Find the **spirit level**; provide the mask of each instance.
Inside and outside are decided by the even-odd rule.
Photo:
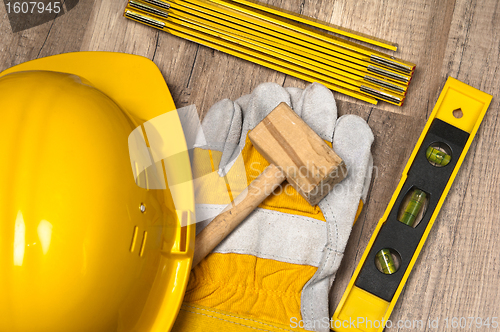
[[[335,332],[381,332],[384,328],[383,322],[387,321],[398,299],[435,220],[491,101],[491,96],[450,77],[447,81],[430,117],[404,170],[399,184],[384,214],[379,222],[346,290],[332,318]],[[346,321],[361,322],[353,325],[341,323]],[[429,148],[441,151],[440,157]],[[405,198],[410,197],[405,206]],[[421,220],[416,221],[418,213]]]

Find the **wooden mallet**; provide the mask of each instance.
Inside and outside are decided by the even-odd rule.
[[[242,193],[217,216],[196,237],[193,268],[203,259],[229,234],[267,197],[286,179],[311,205],[315,205],[330,192],[334,185],[344,179],[347,174],[347,170],[343,161],[287,104],[282,102],[249,133],[249,138],[258,152],[263,155],[270,164],[255,180],[251,182],[246,191]]]

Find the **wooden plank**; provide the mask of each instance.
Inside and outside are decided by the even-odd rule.
[[[35,59],[38,55],[50,30],[52,22],[48,22],[32,29],[16,33],[17,34],[12,33],[11,28],[4,5],[0,3],[0,72],[10,67],[28,60]]]
[[[81,50],[82,42],[85,31],[86,30],[81,28],[88,25],[94,4],[95,0],[80,0],[76,7],[54,20],[43,46],[37,57],[43,57],[51,55],[69,52],[75,52]]]
[[[144,56],[154,61],[158,66],[164,77],[175,102],[178,107],[190,105],[189,98],[190,93],[185,90],[188,84],[198,46],[197,45],[124,18],[123,13],[126,3],[113,1],[101,1],[94,6],[91,22],[87,27],[83,43],[82,50],[124,52]]]

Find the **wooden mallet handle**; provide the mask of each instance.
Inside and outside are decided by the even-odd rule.
[[[280,168],[271,164],[254,180],[251,183],[245,191],[244,191],[202,230],[196,237],[196,247],[193,259],[193,268],[204,258],[225,238],[263,201],[286,179],[286,176]]]

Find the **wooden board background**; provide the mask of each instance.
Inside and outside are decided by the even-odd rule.
[[[500,51],[500,3],[494,0],[360,0],[269,0],[274,5],[399,43],[400,49],[395,55],[418,64],[404,108],[382,103],[375,107],[335,93],[341,114],[354,113],[366,118],[376,137],[373,149],[375,164],[378,170],[366,208],[354,227],[332,294],[332,307],[336,306],[363,251],[397,184],[400,174],[433,107],[448,75],[496,96],[500,87],[499,63]],[[450,326],[446,328],[443,324],[444,318],[461,317],[500,317],[500,226],[499,222],[500,178],[500,139],[499,100],[495,97],[451,190],[404,291],[392,315],[392,321],[441,319],[440,331],[457,331]],[[126,52],[145,56],[153,60],[160,68],[178,107],[195,104],[203,113],[215,102],[223,98],[236,98],[251,91],[260,83],[270,81],[287,86],[305,87],[305,82],[130,21],[122,18],[125,0],[81,0],[76,8],[55,20],[25,31],[12,33],[4,6],[0,4],[0,71],[28,60],[64,52],[94,50]],[[437,331],[433,329],[392,328],[403,331]],[[485,328],[457,329],[470,332],[497,330]]]

